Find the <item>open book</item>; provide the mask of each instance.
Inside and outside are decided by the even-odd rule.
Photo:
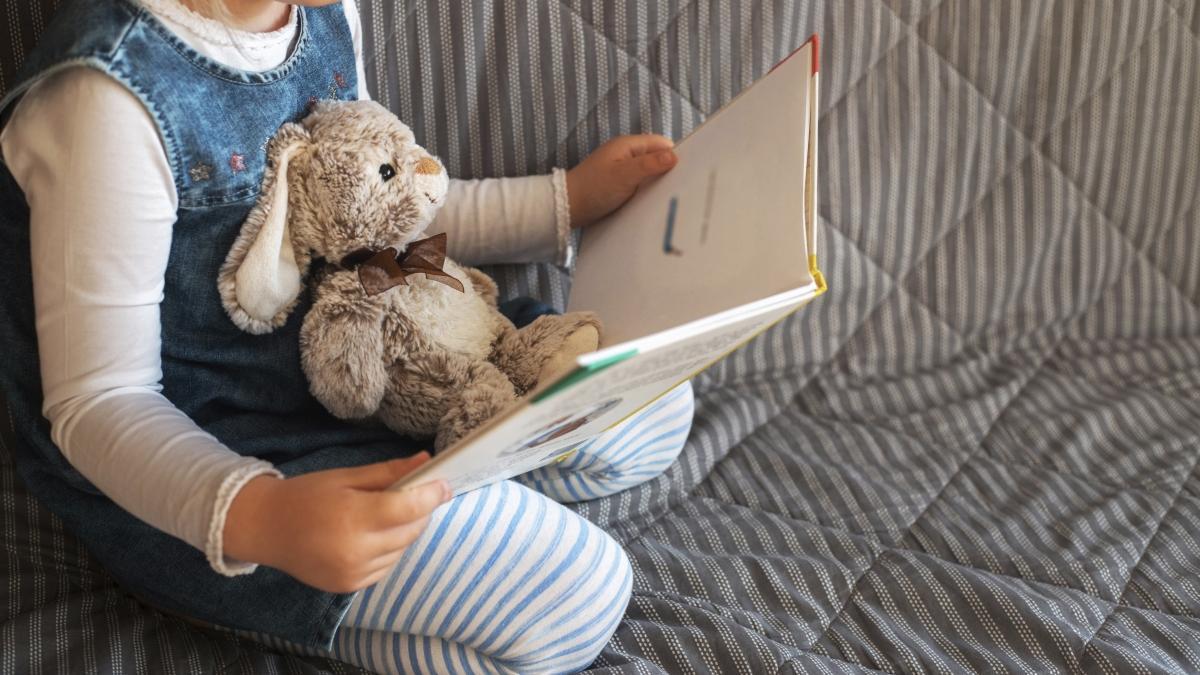
[[[537,468],[568,456],[575,446],[623,420],[821,294],[826,287],[816,262],[816,214],[818,43],[815,36],[676,145],[679,161],[674,170],[646,185],[624,207],[584,231],[568,309],[596,311],[605,325],[602,348],[579,358],[574,369],[553,382],[543,383],[523,400],[439,454],[392,489],[445,478],[457,494]]]

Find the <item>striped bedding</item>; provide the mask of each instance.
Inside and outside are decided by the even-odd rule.
[[[492,0],[481,2],[362,0],[372,89],[460,176],[518,175],[570,164],[609,135],[645,129],[681,137],[814,31],[822,34],[821,177],[822,260],[832,291],[817,303],[700,377],[697,425],[679,464],[643,488],[577,507],[626,545],[637,575],[628,616],[592,669],[599,673],[1072,672],[1196,672],[1200,670],[1200,117],[1200,13],[1197,0],[658,0]],[[154,613],[125,596],[21,486],[0,452],[0,672],[174,672],[269,673],[356,672],[326,659],[287,656]],[[0,89],[55,1],[0,0],[10,30],[0,43]],[[532,293],[562,304],[570,282],[562,272],[542,266],[495,269],[509,294]]]

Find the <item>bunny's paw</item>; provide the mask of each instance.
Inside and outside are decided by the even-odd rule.
[[[439,422],[434,448],[439,452],[447,448],[508,407],[516,400],[517,396],[512,384],[492,363],[480,362],[471,365],[468,378],[459,396]]]

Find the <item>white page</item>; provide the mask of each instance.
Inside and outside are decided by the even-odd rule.
[[[760,307],[728,325],[632,355],[552,395],[534,399],[505,415],[492,421],[394,485],[398,489],[438,479],[446,480],[456,494],[542,466],[645,406],[671,388],[811,300],[815,292]]]
[[[456,494],[545,465],[590,437],[640,409],[673,386],[695,374],[770,325],[792,313],[825,290],[810,275],[808,253],[812,253],[813,224],[804,218],[806,186],[810,201],[812,181],[801,170],[788,192],[801,198],[796,210],[780,212],[771,222],[758,221],[754,231],[771,233],[787,243],[783,246],[741,247],[755,256],[755,264],[727,268],[731,275],[715,295],[714,308],[617,344],[610,336],[603,349],[578,359],[579,368],[559,382],[548,383],[392,487],[398,489],[438,478],[448,480]],[[815,105],[817,80],[810,69],[815,44],[809,43],[772,72],[768,79],[781,72],[791,78],[801,71],[808,74],[796,87],[808,93],[796,100]],[[796,127],[814,143],[816,114],[802,108],[780,125]],[[623,274],[603,274],[624,287],[612,295],[635,304],[641,295]],[[741,290],[765,289],[729,306],[718,306]],[[816,169],[815,159],[804,152],[793,162],[785,162]],[[702,254],[676,256],[694,267],[706,263]],[[645,241],[644,232],[636,230],[625,233],[636,242]],[[770,270],[762,270],[761,260],[776,261]],[[663,296],[660,284],[651,295]],[[738,162],[721,162],[722,170]],[[656,236],[662,247],[661,230]]]
[[[808,107],[812,74],[811,42],[724,107],[676,147],[680,162],[670,173],[643,187],[633,199],[610,217],[584,231],[568,309],[597,311],[605,323],[605,346],[639,338],[813,283],[809,273],[805,197],[810,119]]]

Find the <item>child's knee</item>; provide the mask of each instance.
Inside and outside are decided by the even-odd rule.
[[[562,462],[537,469],[516,479],[559,501],[576,502],[607,496],[641,484],[658,476],[674,463],[684,447],[692,426],[694,410],[694,398],[691,382],[684,382],[633,416],[585,443]]]
[[[604,546],[594,553],[595,571],[588,575],[587,582],[561,601],[570,606],[546,613],[521,633],[498,660],[517,672],[526,673],[549,673],[572,672],[583,669],[593,662],[608,642],[623,618],[631,596],[633,573],[629,560],[621,546],[597,527],[594,534],[604,539]]]
[[[594,440],[590,446],[580,454],[584,456],[590,455],[599,460],[592,465],[598,475],[607,475],[615,480],[621,477],[648,479],[660,473],[673,463],[683,448],[691,430],[694,413],[694,396],[690,382],[685,382],[649,406],[642,412]]]
[[[657,413],[663,427],[678,428],[684,428],[682,436],[686,439],[687,434],[691,427],[694,416],[695,404],[694,390],[690,380],[678,385],[649,406],[648,409]]]

